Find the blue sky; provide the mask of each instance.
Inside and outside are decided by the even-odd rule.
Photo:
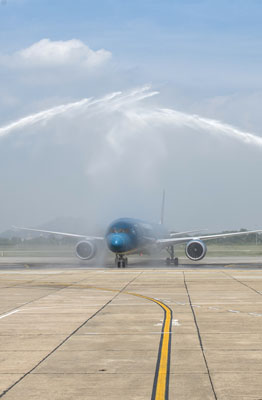
[[[1,32],[0,43],[2,51],[12,51],[29,45],[45,37],[55,40],[77,38],[86,42],[93,48],[105,47],[114,53],[115,57],[121,62],[146,63],[153,62],[163,68],[166,62],[189,62],[195,61],[198,67],[203,63],[215,61],[220,62],[224,66],[241,62],[251,67],[251,63],[261,60],[261,28],[262,6],[261,1],[252,0],[248,1],[243,0],[219,1],[214,0],[198,1],[177,1],[173,0],[151,1],[120,1],[116,0],[92,1],[79,0],[75,2],[66,0],[60,1],[20,0],[7,0],[7,4],[0,7],[0,20]]]
[[[112,52],[114,62],[128,71],[136,68],[137,81],[149,80],[161,85],[175,85],[191,92],[194,87],[206,94],[219,93],[229,93],[239,90],[257,89],[262,87],[261,69],[260,64],[262,60],[262,32],[261,28],[262,12],[262,3],[258,0],[233,0],[229,1],[203,0],[190,1],[164,0],[121,1],[117,0],[90,1],[46,0],[7,0],[7,4],[0,7],[0,24],[1,28],[0,47],[2,52],[7,53],[26,47],[44,38],[55,40],[68,40],[74,38],[80,39],[94,49],[104,48]]]
[[[258,184],[262,163],[261,151],[206,130],[173,124],[171,128],[161,116],[161,124],[154,111],[165,107],[192,115],[197,115],[235,125],[239,129],[262,137],[262,76],[261,72],[262,56],[262,2],[258,0],[190,0],[133,1],[105,0],[101,1],[7,0],[0,3],[0,127],[27,115],[89,97],[97,98],[116,91],[127,92],[148,83],[160,94],[140,103],[136,100],[124,107],[124,99],[118,111],[102,109],[97,114],[76,112],[20,129],[0,142],[0,171],[3,211],[0,215],[0,228],[12,225],[36,225],[61,215],[85,216],[89,213],[106,218],[118,217],[114,205],[122,214],[153,219],[163,185],[176,207],[169,207],[169,218],[172,229],[186,230],[196,226],[207,226],[214,230],[226,228],[253,227],[260,223],[257,217],[260,212],[262,190]],[[121,202],[123,186],[130,201]],[[37,193],[33,189],[39,180],[42,185]],[[97,171],[97,175],[87,175],[90,168]],[[128,189],[124,183],[127,175],[129,179]],[[11,187],[16,187],[16,196],[12,192]],[[134,193],[144,193],[138,199]],[[109,204],[103,205],[105,197]]]

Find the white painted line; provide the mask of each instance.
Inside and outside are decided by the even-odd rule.
[[[234,310],[227,310],[228,312],[235,313],[240,313],[240,311]]]
[[[210,309],[215,310],[219,310],[219,308],[215,307],[207,307]]]
[[[20,311],[21,310],[15,310],[13,311],[8,313],[1,316],[0,315],[0,319],[4,318],[11,315]]]
[[[180,326],[181,324],[177,321],[179,320],[173,320],[172,322],[172,326]]]
[[[262,316],[262,314],[256,313],[248,313],[249,315],[256,316]]]
[[[192,304],[192,307],[195,307],[200,308],[201,306],[194,304]]]

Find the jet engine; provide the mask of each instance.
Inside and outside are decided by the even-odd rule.
[[[186,256],[191,260],[196,261],[203,259],[205,257],[207,250],[206,244],[199,240],[193,240],[189,242],[188,242],[185,249]]]
[[[76,246],[76,254],[80,259],[85,260],[89,260],[95,257],[97,250],[95,243],[90,241],[80,241]]]

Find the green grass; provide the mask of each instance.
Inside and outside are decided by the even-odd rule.
[[[75,256],[75,244],[61,245],[56,245],[58,244],[50,245],[39,245],[29,246],[28,243],[24,243],[14,246],[0,246],[0,257],[67,257],[71,257]],[[235,245],[237,244],[228,245],[207,243],[207,256],[212,257],[220,257],[235,257],[240,256],[247,257],[258,256],[262,256],[262,244],[243,244]],[[177,257],[185,256],[185,248],[184,244],[179,246],[175,247],[175,252]],[[163,254],[165,253],[163,250]]]
[[[69,257],[75,255],[75,245],[49,245],[41,246],[43,245],[35,246],[29,246],[26,242],[25,244],[21,244],[13,246],[0,246],[0,257],[58,257]]]
[[[262,246],[261,244],[255,245],[257,244],[242,244],[238,245],[234,244],[230,245],[214,244],[208,244],[207,242],[207,256],[212,257],[219,257],[219,256],[223,257],[246,256],[262,256]],[[179,246],[176,250],[176,255],[181,256],[185,255],[185,253],[184,246]]]

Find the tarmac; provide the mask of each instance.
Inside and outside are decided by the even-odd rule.
[[[237,261],[236,265],[228,263],[200,264],[194,267],[190,264],[166,268],[163,264],[147,261],[143,264],[138,258],[125,269],[117,269],[110,264],[106,267],[69,261],[62,263],[46,262],[31,264],[22,260],[16,263],[1,261],[0,272],[0,397],[6,400],[28,399],[57,400],[81,399],[104,400],[145,400],[201,400],[217,399],[221,400],[244,399],[262,400],[262,264]]]

